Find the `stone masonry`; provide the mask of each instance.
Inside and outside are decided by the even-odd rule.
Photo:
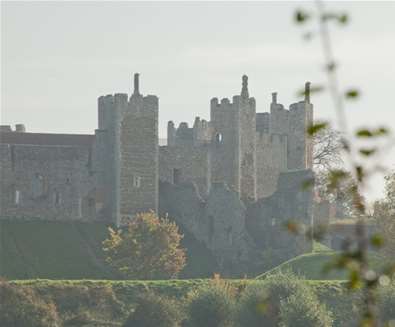
[[[213,98],[210,102],[210,121],[196,117],[192,128],[184,121],[177,126],[170,120],[167,131],[167,145],[158,146],[158,98],[153,95],[144,96],[140,93],[139,74],[134,74],[134,93],[101,96],[98,100],[98,127],[93,135],[51,134],[28,133],[22,124],[15,125],[15,130],[6,125],[0,126],[0,219],[32,219],[102,221],[120,225],[123,217],[130,217],[139,212],[153,211],[173,215],[175,220],[204,243],[222,260],[228,260],[227,264],[231,266],[246,258],[253,242],[245,221],[257,218],[263,220],[284,219],[295,213],[301,214],[299,218],[306,222],[311,220],[311,204],[308,196],[299,201],[295,185],[286,193],[289,176],[310,176],[312,164],[312,142],[304,132],[313,119],[313,107],[309,98],[309,83],[306,83],[305,100],[293,104],[287,109],[277,101],[277,93],[273,93],[269,112],[256,112],[256,100],[248,94],[248,76],[243,75],[240,95],[220,100]],[[171,202],[185,201],[186,206]]]

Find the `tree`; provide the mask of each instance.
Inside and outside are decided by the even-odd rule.
[[[313,167],[316,172],[327,171],[336,167],[340,166],[343,162],[341,156],[341,152],[342,146],[339,132],[336,131],[328,126],[320,130],[312,136],[313,138]]]
[[[164,279],[176,277],[185,265],[186,259],[185,250],[180,247],[180,242],[183,236],[179,232],[177,225],[167,219],[161,219],[156,216],[154,212],[137,214],[132,220],[128,221],[126,227],[118,230],[109,229],[110,237],[103,242],[103,250],[107,253],[106,260],[112,267],[116,269],[127,278],[138,279]]]
[[[315,190],[318,196],[323,199],[329,200],[336,205],[336,217],[347,217],[354,216],[356,212],[354,205],[354,199],[351,190],[355,189],[357,184],[349,172],[335,187],[331,187],[331,179],[333,179],[333,172],[343,168],[343,161],[341,153],[343,148],[342,141],[340,133],[332,128],[328,125],[319,130],[312,135],[314,147],[313,148],[313,168],[315,172],[315,180],[314,182]]]

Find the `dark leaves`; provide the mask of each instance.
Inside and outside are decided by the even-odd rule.
[[[296,10],[294,15],[294,19],[297,24],[302,24],[306,22],[310,17],[310,16],[307,12],[300,9],[299,9],[297,10]]]
[[[311,86],[309,90],[309,94],[317,93],[321,92],[325,89],[323,85],[313,85],[315,86]],[[297,96],[306,96],[306,91],[304,87],[303,89],[301,89],[297,92]]]
[[[357,99],[360,95],[360,92],[356,89],[350,89],[346,91],[345,94],[346,99],[350,99],[353,100]]]
[[[369,138],[376,137],[385,136],[389,134],[389,130],[387,128],[383,127],[378,127],[380,128],[374,129],[363,128],[356,131],[356,136],[359,138]]]
[[[320,131],[328,127],[328,123],[324,122],[320,122],[320,123],[311,124],[307,129],[307,133],[309,136],[313,136],[314,135]]]

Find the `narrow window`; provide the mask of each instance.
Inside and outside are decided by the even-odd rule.
[[[133,187],[136,188],[140,188],[141,186],[141,177],[139,176],[133,176]]]
[[[37,173],[36,173],[32,181],[32,192],[33,198],[38,198],[44,195],[45,193],[45,183],[44,178],[41,174]]]
[[[21,200],[21,192],[18,190],[16,190],[15,193],[15,197],[14,199],[15,205],[19,205]]]
[[[54,197],[54,202],[55,206],[60,206],[62,202],[62,200],[60,192],[56,191],[55,190]]]
[[[82,217],[82,199],[80,198],[78,199],[77,208],[77,215],[78,217]]]
[[[223,142],[223,138],[222,133],[217,133],[215,137],[216,143],[219,144]]]
[[[182,174],[181,169],[173,169],[173,184],[179,184],[181,182],[181,178]]]

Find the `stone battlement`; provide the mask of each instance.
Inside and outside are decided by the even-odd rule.
[[[159,101],[157,95],[141,95],[139,73],[133,76],[133,89],[131,94],[117,93],[98,97],[98,127],[93,135],[74,135],[27,133],[23,124],[17,124],[14,130],[8,125],[0,125],[1,163],[2,213],[12,211],[17,217],[19,211],[24,218],[30,209],[36,215],[41,212],[43,217],[52,216],[56,219],[74,218],[89,220],[106,220],[120,224],[121,217],[143,211],[157,210],[159,201],[158,186],[160,180],[171,184],[192,183],[203,199],[208,196],[213,185],[224,184],[244,201],[253,201],[275,194],[280,175],[289,171],[310,169],[312,162],[312,145],[305,132],[307,125],[312,121],[313,107],[308,96],[302,101],[293,104],[287,109],[277,101],[277,93],[273,93],[269,112],[256,112],[256,99],[250,96],[248,88],[248,77],[244,74],[240,93],[230,98],[211,98],[210,103],[210,120],[195,117],[193,125],[181,121],[177,128],[172,120],[167,123],[167,145],[159,147],[158,126]],[[35,189],[44,183],[45,193],[42,202],[31,201]],[[306,92],[310,86],[306,82]],[[38,181],[35,176],[42,176]]]

